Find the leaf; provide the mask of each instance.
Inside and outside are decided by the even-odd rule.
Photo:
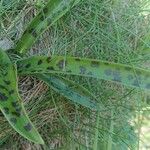
[[[76,5],[79,0],[49,0],[49,1],[46,5],[32,21],[24,32],[21,38],[18,42],[16,46],[15,51],[20,53],[23,54],[28,50],[47,28],[48,27],[52,25],[65,14],[75,5]]]
[[[88,108],[95,110],[99,110],[99,105],[96,101],[96,98],[86,89],[74,82],[62,77],[52,75],[42,74],[36,74],[35,76],[42,80],[49,86],[57,92],[61,94],[72,101],[81,105]]]
[[[87,77],[91,77],[111,81],[125,85],[131,87],[135,87],[137,88],[150,90],[150,71],[126,65],[114,63],[98,60],[92,59],[88,59],[73,57],[54,56],[51,58],[52,57],[38,56],[34,56],[29,58],[17,61],[18,71],[20,74],[24,75],[32,73],[59,73],[66,74],[83,76]]]
[[[44,142],[36,129],[31,122],[23,106],[23,104],[20,97],[18,93],[18,87],[17,82],[16,69],[14,65],[11,62],[9,58],[5,52],[1,50],[0,51],[0,57],[1,61],[0,66],[0,108],[5,117],[13,128],[21,135],[31,141],[40,144],[44,144]]]

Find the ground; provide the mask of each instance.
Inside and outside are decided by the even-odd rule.
[[[20,137],[9,125],[1,113],[0,116],[0,149],[11,150],[38,149],[36,150],[49,149],[77,150],[80,149],[87,150],[91,149],[96,150],[101,150],[129,149],[133,150],[135,149],[146,150],[150,149],[148,132],[150,126],[148,121],[149,117],[150,101],[150,96],[148,92],[129,88],[110,82],[88,78],[70,76],[66,76],[71,79],[90,90],[105,107],[105,111],[98,113],[89,110],[69,101],[62,96],[50,89],[42,82],[32,77],[19,77],[19,87],[25,106],[30,117],[46,142],[45,146],[33,144]],[[77,56],[87,58],[93,58],[135,66],[149,69],[150,55],[150,36],[150,4],[148,0],[82,0],[79,4],[72,9],[56,23],[47,30],[33,46],[27,56],[36,55],[50,55]],[[0,5],[0,47],[6,49],[13,48],[25,29],[27,25],[45,4],[47,2],[43,0],[32,0],[28,1],[22,0],[1,0]]]

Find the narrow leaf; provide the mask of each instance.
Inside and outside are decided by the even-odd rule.
[[[67,12],[75,5],[76,5],[79,0],[49,0],[49,1],[46,5],[32,21],[24,32],[21,38],[17,44],[15,50],[18,52],[23,54],[24,53],[28,50],[47,28],[47,27],[52,25]]]
[[[1,61],[0,66],[0,108],[5,117],[13,128],[20,134],[24,137],[33,142],[41,144],[44,144],[44,142],[36,129],[31,122],[24,108],[20,97],[18,93],[18,89],[16,73],[16,69],[14,65],[11,62],[9,58],[6,53],[1,50],[0,51],[0,57]]]
[[[99,105],[96,101],[96,98],[86,89],[74,82],[62,77],[52,75],[40,74],[36,74],[35,76],[42,80],[49,86],[57,92],[61,94],[72,101],[81,105],[88,108],[95,110],[99,110]]]
[[[88,59],[73,57],[54,56],[51,58],[52,57],[38,56],[34,56],[26,59],[20,60],[17,63],[18,68],[18,72],[23,75],[33,73],[60,73],[74,75],[78,75],[87,77],[91,77],[111,81],[125,85],[131,87],[137,87],[137,88],[150,90],[150,71],[148,70],[142,69],[121,64],[114,63],[98,60],[92,59]]]
[[[95,137],[94,135],[95,138],[94,139],[93,150],[98,150],[99,134],[99,130],[100,118],[100,114],[98,111],[97,114],[95,125]]]

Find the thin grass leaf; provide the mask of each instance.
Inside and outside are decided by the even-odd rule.
[[[35,56],[17,61],[18,71],[21,75],[24,75],[32,73],[59,73],[73,75],[77,75],[81,76],[90,77],[111,81],[125,85],[131,87],[135,87],[137,88],[150,90],[150,71],[148,70],[133,67],[126,65],[114,63],[98,60],[92,59],[88,59],[73,57],[54,56],[51,58],[52,57],[38,56]]]
[[[77,103],[83,106],[84,107],[89,108],[93,110],[99,110],[99,105],[96,101],[96,99],[89,91],[78,84],[65,78],[57,76],[52,75],[40,74],[36,74],[35,76],[42,80],[49,86],[54,90],[59,93],[63,95],[65,97],[76,103]]]
[[[100,118],[100,114],[101,113],[97,112],[97,116],[95,126],[96,127],[95,130],[94,142],[93,146],[93,150],[97,150],[98,148],[98,144],[99,140],[98,136],[99,138],[99,130]]]
[[[10,60],[6,53],[1,50],[0,51],[0,57],[1,61],[0,66],[0,108],[5,117],[13,128],[21,135],[31,141],[36,143],[43,144],[44,144],[44,142],[36,129],[31,122],[24,108],[20,97],[18,93],[18,87],[17,82],[16,69]]]
[[[110,126],[109,133],[110,133],[108,138],[107,149],[108,150],[112,150],[113,145],[113,141],[112,134],[114,131],[114,124],[115,124],[113,119],[110,121]],[[114,117],[114,113],[112,109],[111,111],[111,115],[112,119]]]
[[[49,1],[46,5],[32,21],[24,32],[22,36],[18,42],[16,46],[15,51],[20,53],[23,54],[23,53],[28,52],[27,51],[41,35],[47,28],[48,27],[52,25],[67,12],[75,5],[81,0],[49,0]]]

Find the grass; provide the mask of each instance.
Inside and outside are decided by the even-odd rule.
[[[140,90],[128,89],[119,85],[105,81],[80,77],[67,76],[90,90],[104,105],[106,109],[98,114],[73,103],[69,102],[63,97],[59,95],[34,78],[20,78],[19,83],[20,91],[24,100],[25,106],[31,118],[46,142],[46,146],[36,145],[28,142],[19,136],[8,124],[2,114],[0,117],[0,149],[16,150],[17,149],[57,149],[70,150],[82,149],[80,150],[100,149],[104,150],[127,149],[127,147],[132,150],[137,149],[144,149],[145,145],[141,144],[141,130],[143,116],[147,122],[149,116],[146,108],[148,107],[147,101],[149,94]],[[27,55],[57,55],[78,56],[86,58],[94,58],[138,66],[149,69],[149,62],[150,58],[149,51],[149,37],[150,33],[149,26],[149,14],[148,1],[132,0],[127,1],[123,0],[108,1],[100,0],[83,0],[78,5],[69,12],[61,19],[45,32],[32,48]],[[32,18],[39,10],[39,5],[33,1],[25,2],[27,1],[15,0],[11,1],[7,0],[9,2],[1,1],[0,10],[0,37],[3,41],[3,37],[15,45],[25,27]],[[146,111],[141,111],[144,107]]]

